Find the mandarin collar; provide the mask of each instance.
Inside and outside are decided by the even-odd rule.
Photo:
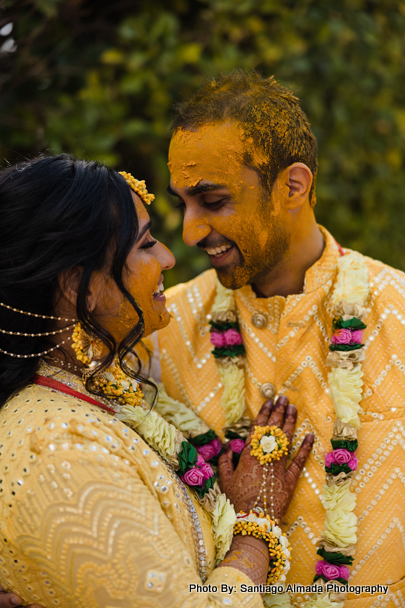
[[[324,250],[320,258],[306,271],[305,276],[303,294],[309,294],[322,287],[329,281],[332,281],[337,271],[337,262],[342,254],[336,241],[330,233],[323,227],[323,226],[319,225],[318,226],[324,238],[325,246]],[[235,291],[235,295],[240,295],[244,298],[255,300],[255,305],[259,305],[261,302],[266,303],[269,299],[278,298],[282,300],[287,299],[282,296],[273,296],[269,298],[260,298],[256,296],[250,284],[249,284]],[[292,295],[287,297],[294,297],[294,293]]]

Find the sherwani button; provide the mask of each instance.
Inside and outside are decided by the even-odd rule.
[[[255,327],[259,329],[264,329],[267,325],[267,317],[265,314],[259,313],[254,313],[252,317],[252,322]]]
[[[263,383],[260,389],[260,394],[263,398],[268,399],[269,399],[273,398],[276,392],[276,388],[275,387],[272,383],[268,382],[264,383]]]

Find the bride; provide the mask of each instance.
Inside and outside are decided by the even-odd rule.
[[[292,463],[286,468],[288,444],[294,429],[296,410],[285,397],[265,402],[246,440],[236,437],[224,448],[217,437],[193,412],[155,388],[154,383],[140,375],[140,339],[169,324],[170,316],[165,307],[162,271],[175,265],[172,253],[152,237],[146,205],[152,198],[143,183],[99,164],[61,155],[27,162],[4,170],[0,175],[0,399],[0,585],[4,591],[19,593],[1,595],[0,607],[22,602],[61,607],[138,606],[229,606],[262,607],[261,591],[268,585],[285,580],[290,558],[288,543],[279,526],[314,438],[308,434]]]

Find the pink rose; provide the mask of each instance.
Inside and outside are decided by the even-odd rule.
[[[345,578],[343,579],[348,580],[350,576],[350,572],[349,568],[345,565],[343,565],[339,567],[340,575],[339,573],[340,578]]]
[[[323,564],[326,563],[322,560],[318,560],[316,563],[316,569],[315,567],[316,573],[318,576],[322,575],[323,571]]]
[[[352,471],[357,469],[358,463],[357,456],[356,458],[355,454],[351,454],[351,458],[347,463],[349,467],[350,467]]]
[[[346,464],[350,461],[352,457],[352,453],[346,449],[337,449],[332,452],[332,453],[334,457],[334,462],[335,462],[340,465]]]
[[[210,465],[206,463],[205,463],[200,467],[200,471],[203,473],[204,477],[204,481],[212,477],[214,473]]]
[[[197,459],[195,466],[200,467],[205,464],[205,461],[203,457],[202,458],[200,454],[199,456],[198,454]]]
[[[330,467],[332,463],[334,463],[335,462],[334,457],[334,453],[332,452],[328,452],[330,453],[325,454],[325,465],[326,467]]]
[[[330,580],[336,579],[339,577],[340,573],[340,569],[339,567],[334,565],[327,562],[323,562],[323,573],[322,573],[324,577]]]
[[[237,345],[241,345],[242,343],[242,339],[240,334],[237,330],[233,329],[227,329],[229,330],[225,331],[223,335],[226,341],[226,344],[230,346]]]
[[[215,437],[210,443],[215,449],[215,455],[217,455],[221,452],[222,448],[222,444],[218,437]]]
[[[356,330],[352,332],[352,342],[354,343],[361,344],[362,342],[362,331],[360,330]]]
[[[346,329],[338,329],[332,336],[332,343],[337,344],[349,344],[352,340],[352,333],[350,330]]]
[[[208,461],[212,458],[214,458],[217,454],[216,447],[212,445],[212,442],[209,443],[202,446],[196,447],[196,449],[198,453],[204,460],[204,461]]]
[[[231,446],[232,451],[238,454],[242,452],[245,446],[245,444],[244,440],[240,439],[234,439],[229,442],[230,448]]]
[[[192,486],[202,486],[205,480],[203,472],[199,468],[193,467],[187,471],[181,476],[181,480],[186,484]]]
[[[226,344],[226,340],[225,335],[218,332],[212,332],[210,338],[211,342],[215,347],[220,348],[224,347]]]
[[[340,574],[340,569],[339,567],[329,563],[322,560],[318,560],[316,564],[316,572],[318,576],[323,576],[328,579],[337,579]]]

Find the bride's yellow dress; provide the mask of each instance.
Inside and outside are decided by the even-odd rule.
[[[13,397],[0,411],[0,583],[6,589],[17,591],[27,603],[39,603],[47,607],[120,608],[132,607],[227,606],[254,608],[263,605],[259,594],[189,593],[189,584],[202,584],[201,576],[212,586],[227,583],[238,588],[241,583],[253,584],[247,576],[230,567],[214,569],[215,550],[209,517],[189,490],[162,459],[140,436],[109,413],[81,399],[32,384]]]

